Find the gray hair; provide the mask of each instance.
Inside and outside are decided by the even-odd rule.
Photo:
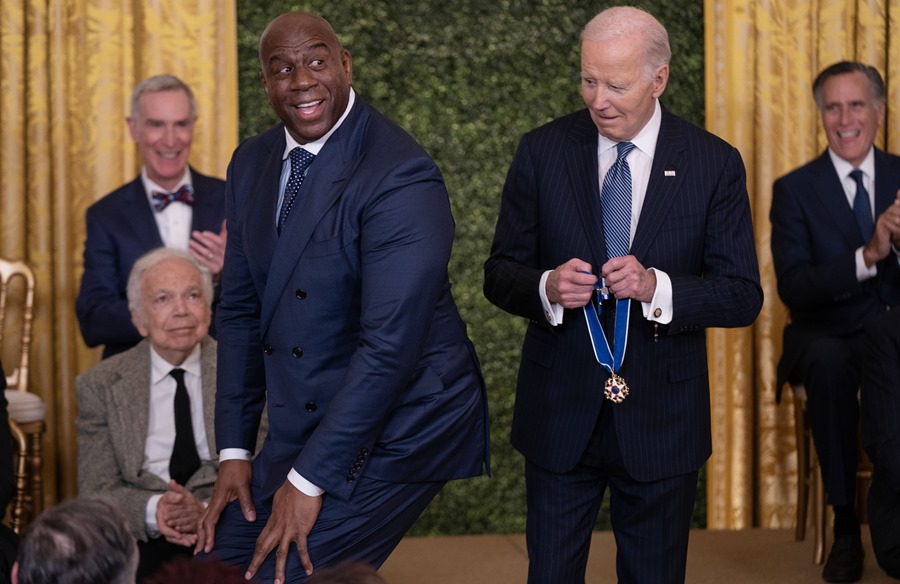
[[[195,268],[200,275],[203,295],[208,307],[212,304],[213,294],[213,288],[212,277],[208,269],[197,261],[190,253],[179,249],[163,247],[159,247],[140,257],[135,263],[129,275],[126,290],[129,308],[143,320],[144,318],[141,290],[146,272],[164,260],[179,259],[187,262]]]
[[[140,82],[133,91],[131,99],[131,118],[137,118],[139,109],[138,105],[140,97],[146,93],[153,93],[169,91],[182,91],[187,95],[190,106],[190,113],[191,117],[196,117],[196,102],[194,94],[188,85],[177,77],[172,75],[163,74],[150,77]]]
[[[868,79],[874,100],[883,104],[886,100],[886,93],[884,81],[878,70],[871,66],[860,62],[842,61],[837,63],[833,64],[821,71],[814,81],[812,87],[813,95],[817,108],[821,111],[823,107],[823,88],[827,79],[838,76],[858,72],[864,73]]]
[[[110,499],[100,496],[84,496],[64,502],[43,512],[25,531],[17,555],[19,584],[135,584],[138,560],[138,551],[135,540],[121,511]]]
[[[622,39],[627,37],[640,36],[646,40],[645,49],[646,72],[650,80],[654,78],[658,69],[669,64],[671,57],[671,50],[667,31],[663,25],[653,16],[648,12],[640,8],[628,6],[619,6],[606,9],[597,14],[583,29],[581,35],[581,40],[602,41]]]

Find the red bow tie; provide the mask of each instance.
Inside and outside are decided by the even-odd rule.
[[[155,191],[152,193],[153,205],[156,211],[160,212],[166,208],[169,204],[175,201],[179,201],[191,206],[194,204],[194,191],[191,185],[185,184],[176,191],[170,193]]]

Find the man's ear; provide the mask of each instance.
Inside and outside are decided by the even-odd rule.
[[[145,327],[143,318],[139,315],[137,311],[131,308],[131,318],[132,322],[142,336],[143,337],[147,337],[149,333],[146,327]]]

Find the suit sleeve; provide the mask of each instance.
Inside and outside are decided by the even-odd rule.
[[[454,233],[454,225],[449,205],[449,198],[440,173],[433,161],[423,156],[406,160],[387,172],[377,185],[359,184],[358,188],[375,190],[362,209],[360,243],[362,296],[359,342],[325,415],[294,463],[293,468],[311,482],[340,497],[348,497],[354,486],[345,479],[348,462],[356,458],[362,445],[375,445],[385,423],[419,366],[422,350],[435,319],[439,299],[447,293],[447,270]]]
[[[229,234],[227,238],[225,260],[221,285],[222,293],[216,312],[216,328],[218,344],[218,362],[215,425],[216,447],[219,451],[225,448],[239,448],[255,453],[260,420],[266,397],[265,375],[261,342],[259,336],[260,302],[244,249],[242,214],[245,198],[250,186],[244,183],[253,173],[240,168],[239,160],[241,151],[240,146],[229,165],[226,186],[226,215]]]
[[[502,193],[501,205],[490,255],[484,266],[484,294],[489,301],[508,312],[541,322],[545,319],[539,290],[542,273],[557,266],[539,266],[539,230],[538,187],[532,155],[527,140],[523,136],[510,167]]]
[[[78,410],[76,421],[78,450],[78,486],[80,494],[102,494],[113,499],[125,515],[133,535],[140,541],[147,541],[148,537],[145,521],[145,511],[147,502],[152,495],[159,494],[162,490],[146,490],[127,483],[124,479],[113,445],[114,438],[110,431],[109,420],[108,397],[104,388],[111,384],[112,379],[103,379],[92,371],[76,378],[76,395]]]
[[[89,209],[86,214],[86,239],[84,253],[84,270],[78,296],[76,300],[76,312],[82,334],[87,345],[93,347],[100,345],[133,345],[139,343],[142,337],[132,323],[126,296],[120,289],[119,283],[127,280],[128,274],[119,274],[119,249],[115,238],[109,228],[109,221],[99,216],[95,209]]]
[[[702,232],[702,262],[698,270],[690,269],[692,252],[683,252],[677,261],[684,269],[670,269],[665,265],[660,266],[669,276],[672,282],[673,304],[673,318],[668,331],[688,332],[710,327],[738,327],[752,325],[762,306],[763,298],[744,166],[737,148],[730,148],[719,171],[707,169],[698,172],[718,172],[704,219],[705,226]]]
[[[824,246],[818,246],[807,206],[813,198],[814,193],[795,181],[782,178],[774,183],[770,216],[772,225],[771,245],[779,295],[790,310],[810,312],[818,308],[827,308],[837,302],[863,293],[856,275],[855,250],[847,246],[842,253],[825,257]],[[835,237],[835,233],[821,235]]]

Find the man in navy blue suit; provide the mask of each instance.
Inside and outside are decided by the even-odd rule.
[[[455,229],[441,172],[425,151],[405,132],[368,105],[352,89],[352,60],[325,19],[308,13],[286,13],[271,22],[260,38],[261,80],[269,101],[282,123],[238,146],[228,170],[226,196],[229,236],[218,316],[219,350],[215,424],[221,464],[214,492],[200,527],[197,549],[242,566],[265,582],[302,582],[317,568],[358,559],[379,567],[446,480],[480,475],[488,461],[489,434],[485,391],[476,355],[452,297],[447,269]],[[264,403],[268,411],[269,431],[259,455],[249,461]]]
[[[525,457],[529,583],[584,582],[591,533],[606,488],[610,488],[612,525],[617,543],[617,569],[619,582],[683,582],[698,471],[711,453],[710,411],[705,328],[748,326],[760,311],[762,298],[743,162],[735,147],[671,114],[657,102],[668,81],[670,51],[666,29],[652,16],[637,8],[617,7],[600,12],[582,31],[582,94],[587,108],[559,118],[524,135],[507,175],[492,251],[485,265],[485,295],[500,308],[530,320],[522,348],[511,441]]]
[[[140,150],[143,166],[139,177],[100,199],[87,210],[83,276],[76,304],[76,313],[84,340],[89,347],[104,345],[103,359],[135,346],[143,338],[132,323],[126,299],[126,284],[134,262],[148,251],[161,246],[172,247],[188,251],[208,268],[217,283],[222,269],[226,238],[223,180],[203,175],[188,166],[188,161],[196,118],[196,105],[192,90],[182,80],[170,75],[157,75],[143,81],[133,90],[130,116],[127,121],[131,136]]]
[[[823,570],[823,578],[830,582],[854,582],[861,578],[863,559],[859,522],[855,512],[859,414],[858,398],[865,326],[871,318],[890,307],[900,305],[900,260],[897,251],[900,240],[900,158],[873,147],[876,134],[885,117],[885,88],[881,76],[875,68],[856,62],[839,62],[824,69],[814,81],[813,92],[828,142],[828,149],[816,159],[778,179],[773,185],[771,246],[780,297],[790,311],[790,321],[783,333],[783,351],[778,367],[778,398],[785,382],[803,383],[807,396],[807,415],[821,468],[827,498],[834,510],[834,542]]]

